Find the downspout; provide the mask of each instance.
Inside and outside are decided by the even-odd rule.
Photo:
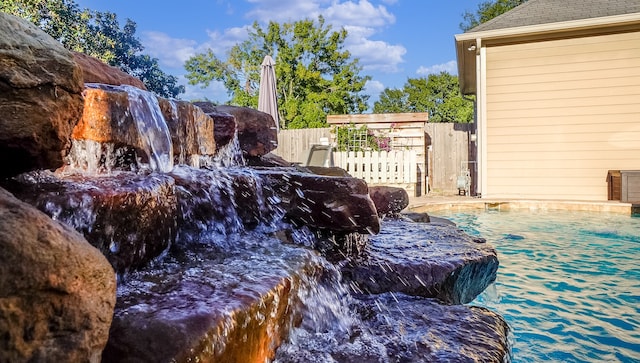
[[[486,47],[482,46],[482,38],[476,38],[476,81],[477,131],[477,152],[478,184],[477,191],[479,198],[487,194],[487,143],[486,92]]]
[[[472,196],[478,196],[478,175],[477,142],[477,102],[476,98],[463,94],[462,97],[465,100],[472,102],[473,106],[473,121],[471,129],[468,135],[468,157],[469,163],[473,164],[473,168],[470,168],[471,174],[471,184],[470,188]]]

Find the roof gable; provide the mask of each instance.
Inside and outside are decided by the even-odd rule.
[[[528,1],[507,12],[469,30],[467,33],[517,27],[586,19],[627,14],[640,12],[640,0],[528,0]]]

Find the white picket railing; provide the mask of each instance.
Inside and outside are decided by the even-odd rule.
[[[335,165],[344,169],[352,176],[357,178],[364,179],[369,185],[383,184],[387,185],[402,184],[413,184],[417,183],[417,158],[415,150],[402,150],[398,151],[394,151],[342,152],[334,152],[334,161]]]

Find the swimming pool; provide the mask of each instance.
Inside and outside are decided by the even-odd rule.
[[[451,219],[469,234],[482,236],[497,248],[500,262],[496,283],[470,304],[486,306],[502,314],[513,329],[512,353],[514,362],[640,362],[640,218],[626,215],[560,211],[516,211],[431,212],[432,215]]]

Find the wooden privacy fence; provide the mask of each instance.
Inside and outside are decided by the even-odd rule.
[[[398,150],[396,151],[338,152],[334,152],[334,161],[335,165],[344,169],[352,176],[358,178],[363,179],[370,185],[402,185],[410,189],[417,183],[417,153],[413,150]]]
[[[280,130],[278,134],[278,148],[272,152],[288,161],[301,163],[305,163],[308,151],[313,144],[320,144],[321,139],[331,140],[331,135],[330,128],[313,128],[311,129],[290,129]]]
[[[410,128],[406,138],[398,140],[401,145],[393,152],[405,152],[411,150],[415,152],[415,161],[411,175],[415,175],[416,180],[410,185],[404,182],[388,182],[389,185],[397,184],[411,192],[411,186],[415,186],[416,195],[426,193],[428,184],[430,193],[443,194],[458,194],[457,181],[459,176],[463,175],[463,169],[469,170],[472,180],[474,180],[476,171],[476,161],[475,147],[469,137],[474,131],[474,124],[442,123],[428,123],[419,128]],[[310,147],[314,144],[320,144],[322,139],[334,143],[330,127],[320,129],[303,129],[281,130],[278,136],[279,143],[278,148],[272,152],[291,162],[305,163]],[[334,158],[336,166],[348,169],[348,161],[342,162],[343,158],[336,151]],[[375,182],[367,180],[366,176],[356,176],[362,178],[370,184],[381,184],[386,183],[378,176]],[[352,175],[356,177],[355,173],[364,173],[365,167],[357,169],[362,171],[347,170]],[[423,144],[418,144],[414,135],[422,134]],[[413,140],[409,148],[405,139]],[[397,170],[398,166],[390,166],[390,170]],[[376,169],[372,166],[368,169],[372,172]],[[403,166],[403,173],[407,171]],[[397,177],[388,176],[392,179]],[[391,132],[387,134],[392,136]]]

